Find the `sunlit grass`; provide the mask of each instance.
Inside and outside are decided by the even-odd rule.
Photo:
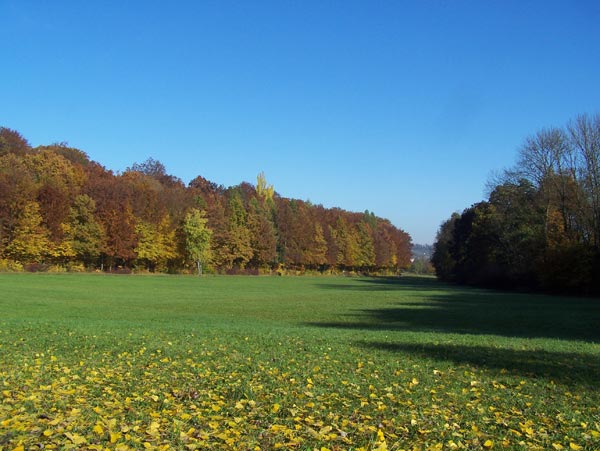
[[[589,449],[600,449],[600,304],[599,300],[505,294],[445,286],[430,279],[410,278],[398,279],[205,277],[1,274],[0,279],[0,450],[51,449],[314,449]]]

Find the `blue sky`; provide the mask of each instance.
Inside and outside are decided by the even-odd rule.
[[[491,171],[512,165],[523,138],[546,126],[561,126],[580,113],[600,113],[600,2],[591,1],[236,1],[54,1],[0,0],[0,125],[18,130],[34,145],[66,141],[110,169],[118,171],[150,157],[160,160],[169,172],[187,182],[198,175],[227,186],[254,180],[262,170],[279,194],[354,211],[371,210],[410,233],[416,243],[432,243],[441,221],[485,197],[485,183]]]

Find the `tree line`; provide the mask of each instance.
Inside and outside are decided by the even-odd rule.
[[[432,260],[438,277],[447,281],[493,287],[506,287],[600,295],[600,115],[580,115],[563,127],[545,128],[526,138],[519,150],[515,166],[503,172],[490,183],[489,198],[466,209],[461,214],[455,213],[441,225],[437,236]]]
[[[116,173],[91,160],[85,152],[62,143],[33,148],[19,132],[0,126],[0,270],[82,270],[174,272],[204,270],[227,273],[246,272],[255,274],[264,272],[347,271],[370,273],[396,273],[410,264],[410,235],[370,212],[356,213],[280,196],[260,173],[255,185],[246,182],[227,188],[198,176],[186,186],[180,179],[167,173],[163,164],[151,158],[142,163],[136,163],[121,173]]]

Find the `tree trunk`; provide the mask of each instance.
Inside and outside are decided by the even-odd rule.
[[[199,278],[201,275],[202,277],[202,264],[200,260],[197,260],[197,268]]]

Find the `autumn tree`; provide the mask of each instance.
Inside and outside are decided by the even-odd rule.
[[[90,164],[91,162],[88,155],[86,153],[79,149],[68,146],[68,144],[64,142],[60,142],[62,143],[57,143],[46,146],[39,146],[34,149],[35,152],[51,152],[61,156],[72,163],[72,164],[84,167]]]
[[[373,239],[375,251],[375,266],[379,269],[386,269],[392,266],[392,255],[393,251],[390,237],[386,228],[382,224],[378,224],[374,232]]]
[[[21,156],[30,152],[31,151],[31,147],[28,141],[17,131],[6,127],[0,127],[0,156],[2,156],[10,153]]]
[[[42,262],[53,254],[53,245],[50,239],[50,233],[43,225],[39,205],[34,201],[26,203],[22,210],[18,213],[16,225],[13,231],[12,236],[5,249],[5,255],[12,260],[23,263],[29,263]]]
[[[304,255],[306,264],[311,267],[318,268],[327,264],[327,252],[328,248],[327,243],[322,225],[318,222],[314,222],[314,230],[309,248],[306,250]]]
[[[207,221],[205,212],[197,209],[191,209],[185,217],[183,228],[185,239],[185,247],[188,257],[197,264],[198,277],[202,275],[203,265],[207,263],[211,260],[211,245],[212,231],[207,226]]]
[[[266,179],[264,172],[261,172],[257,177],[256,192],[258,197],[265,202],[272,202],[274,195],[274,189],[273,185],[268,185]]]
[[[255,267],[268,267],[275,264],[277,257],[277,252],[276,248],[277,240],[275,226],[271,219],[271,213],[266,202],[261,203],[257,198],[252,198],[249,203],[249,207],[247,219],[248,229],[250,233],[250,244],[252,251],[252,257],[249,264]]]
[[[79,167],[74,165],[62,156],[51,151],[45,150],[25,155],[22,162],[27,167],[36,186],[36,197],[44,223],[50,232],[52,240],[56,243],[62,241],[62,224],[66,222],[75,198],[79,193],[84,182],[84,171]]]
[[[26,205],[36,198],[37,192],[37,186],[34,181],[30,169],[23,163],[23,158],[13,153],[10,153],[0,156],[0,252],[7,245],[13,234],[19,218],[20,212],[24,210]]]
[[[336,262],[339,266],[350,269],[357,265],[360,251],[357,232],[343,217],[339,217],[333,230],[332,233],[335,238],[338,251]]]
[[[176,244],[175,241],[175,229],[171,228],[169,217],[165,215],[160,221],[158,225],[144,221],[138,221],[135,226],[135,230],[137,237],[137,245],[135,249],[137,256],[137,260],[145,264],[150,271],[155,271],[157,268],[162,270],[166,269],[167,262],[175,257]]]
[[[105,234],[102,226],[96,219],[94,215],[96,208],[95,201],[88,195],[83,194],[76,197],[75,201],[70,210],[69,219],[64,226],[65,239],[73,250],[76,258],[86,265],[91,265],[98,259],[104,246]]]
[[[375,265],[375,248],[374,246],[372,230],[369,224],[365,220],[358,223],[356,230],[356,235],[358,250],[355,265],[367,271]]]
[[[235,267],[243,269],[252,257],[251,237],[247,222],[247,213],[244,207],[240,193],[237,189],[233,189],[231,192],[226,212],[227,224],[227,229],[221,251],[225,265],[225,268],[230,269]]]
[[[96,217],[105,232],[105,239],[101,257],[104,265],[110,270],[116,265],[130,266],[136,256],[137,237],[135,231],[137,220],[132,207],[132,189],[128,176],[123,175],[117,176],[99,166],[91,165],[87,170],[87,176],[83,191],[96,201]]]

